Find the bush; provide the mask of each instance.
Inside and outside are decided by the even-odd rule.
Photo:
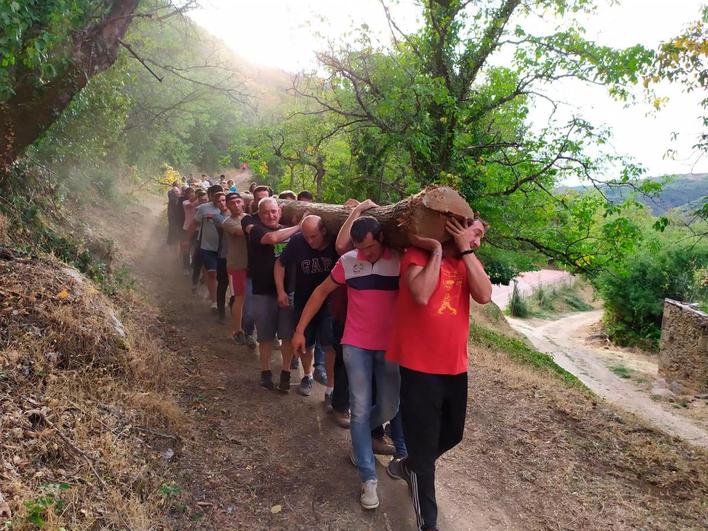
[[[526,301],[519,291],[516,283],[514,283],[511,299],[509,305],[509,312],[511,316],[520,318],[524,318],[529,316],[529,309]]]
[[[605,302],[605,322],[608,334],[613,341],[621,345],[636,345],[655,351],[661,334],[661,326],[664,299],[669,298],[682,301],[704,303],[708,294],[708,288],[701,274],[702,266],[708,262],[708,242],[692,237],[693,232],[685,227],[673,227],[660,234],[649,227],[644,229],[644,239],[636,250],[592,280]]]

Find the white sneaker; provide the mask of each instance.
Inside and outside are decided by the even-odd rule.
[[[377,480],[368,480],[361,483],[361,490],[360,503],[364,509],[376,509],[379,505],[379,499],[377,493]]]
[[[216,302],[212,302],[211,305],[211,309],[218,309],[217,303]]]

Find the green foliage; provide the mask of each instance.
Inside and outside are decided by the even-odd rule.
[[[585,300],[586,296],[582,292],[587,284],[577,279],[571,282],[556,284],[546,286],[540,285],[527,295],[521,294],[515,285],[507,312],[512,316],[522,318],[531,317],[550,318],[560,313],[579,311],[589,311],[594,308]]]
[[[610,369],[613,373],[621,378],[626,379],[630,379],[631,377],[630,371],[623,364],[617,364],[610,367]]]
[[[11,234],[9,243],[16,249],[32,255],[42,253],[51,254],[85,274],[95,282],[105,294],[114,295],[118,290],[131,289],[135,284],[127,268],[122,267],[112,272],[109,264],[93,255],[87,246],[91,243],[81,236],[81,228],[77,227],[70,233],[68,229],[68,222],[63,216],[61,203],[66,196],[67,191],[64,186],[55,182],[49,174],[41,173],[36,166],[31,169],[16,164],[13,172],[0,190],[0,213],[7,217],[10,224],[15,228]],[[100,242],[101,247],[111,242]]]
[[[45,493],[44,495],[25,502],[24,504],[27,511],[26,521],[34,525],[39,528],[44,528],[46,524],[47,511],[52,510],[59,515],[64,510],[66,503],[59,495],[70,488],[70,485],[63,483],[58,484],[48,484],[43,486],[42,489]]]
[[[182,492],[182,488],[177,484],[172,482],[173,483],[166,483],[162,484],[159,490],[160,495],[166,498],[174,498],[179,496]]]
[[[675,218],[660,232],[654,229],[655,219],[640,209],[632,214],[633,222],[638,229],[636,245],[620,259],[607,266],[606,270],[590,279],[604,300],[606,324],[609,336],[620,345],[639,345],[652,350],[657,349],[660,333],[664,298],[701,303],[708,299],[708,285],[706,281],[705,265],[708,261],[708,244],[702,236],[706,231],[706,222],[701,222],[686,226],[681,218]]]
[[[525,318],[529,316],[529,309],[526,300],[523,296],[519,291],[516,283],[514,283],[512,294],[509,304],[509,314],[514,317],[521,318]]]
[[[490,3],[482,1],[433,1],[422,5],[422,28],[414,34],[401,35],[386,49],[373,42],[366,28],[352,34],[339,46],[317,55],[328,76],[299,78],[295,92],[309,103],[310,113],[329,122],[329,134],[346,138],[351,148],[351,170],[336,177],[340,186],[381,201],[393,201],[430,183],[454,184],[492,226],[488,239],[508,256],[496,266],[489,262],[497,280],[508,280],[511,272],[506,266],[542,255],[579,270],[598,270],[630,245],[634,234],[632,225],[615,218],[612,240],[588,234],[588,227],[601,216],[618,209],[599,194],[592,197],[555,193],[556,185],[567,177],[589,180],[605,171],[608,164],[625,162],[617,187],[633,182],[642,169],[602,150],[611,135],[579,116],[567,121],[557,120],[550,104],[548,123],[542,127],[529,123],[529,110],[549,104],[544,86],[566,78],[606,85],[611,96],[628,101],[630,86],[638,81],[641,71],[654,59],[654,54],[638,45],[618,50],[588,40],[576,17],[563,17],[561,13],[591,11],[593,2],[531,2],[550,17],[557,16],[557,31],[541,36],[534,34],[524,18],[532,8],[512,2]],[[503,63],[494,60],[508,47],[514,58]]]
[[[40,86],[52,80],[67,64],[66,41],[72,37],[72,33],[90,19],[106,9],[106,2],[94,0],[3,0],[0,3],[0,102],[4,101],[14,94],[14,88],[20,77],[24,84],[28,81],[36,86]]]
[[[708,26],[708,5],[703,5],[698,19],[689,24],[681,34],[664,42],[661,46],[650,71],[644,81],[645,87],[664,81],[681,84],[685,92],[701,91],[704,95],[700,102],[701,111],[702,115],[698,117],[702,124],[704,130],[693,147],[700,152],[705,153],[708,149],[708,98],[705,94],[705,89],[708,84],[708,48],[706,44],[706,30]],[[657,97],[651,90],[650,97],[654,100],[654,104],[658,109],[662,106],[665,98]]]
[[[560,367],[553,360],[552,356],[540,352],[527,345],[521,340],[507,336],[482,326],[472,323],[470,334],[473,342],[487,348],[503,352],[508,355],[511,359],[534,367],[555,377],[572,386],[585,389],[584,385],[573,375]]]

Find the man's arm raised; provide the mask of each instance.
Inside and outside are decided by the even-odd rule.
[[[353,222],[360,217],[364,211],[377,207],[378,205],[368,198],[354,207],[346,220],[340,229],[338,233],[335,245],[336,250],[339,255],[342,255],[354,248],[351,238],[350,233]]]
[[[300,225],[294,225],[296,226],[281,229],[271,232],[264,234],[261,238],[260,243],[266,245],[272,245],[283,242],[288,239],[293,235],[300,231]]]
[[[472,297],[478,304],[486,304],[491,301],[492,289],[492,284],[481,263],[477,257],[471,252],[470,237],[467,232],[472,228],[462,224],[455,219],[451,219],[447,224],[446,229],[452,236],[460,252],[463,253],[462,258],[466,266],[468,286]]]
[[[410,233],[409,238],[413,245],[429,252],[430,254],[427,264],[423,266],[412,264],[408,268],[404,273],[404,279],[408,284],[413,298],[416,303],[420,305],[426,305],[430,299],[438,284],[442,259],[442,246],[437,240],[430,238],[426,238]]]
[[[329,276],[318,286],[309,298],[303,310],[292,339],[293,352],[304,353],[306,347],[304,333],[307,326],[321,308],[330,293],[331,293],[340,286]]]

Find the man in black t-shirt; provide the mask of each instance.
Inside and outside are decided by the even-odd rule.
[[[273,343],[276,333],[283,340],[281,350],[283,363],[281,369],[279,391],[288,393],[290,386],[290,365],[292,354],[291,340],[295,324],[291,300],[283,306],[279,305],[273,271],[276,258],[284,246],[284,242],[300,230],[300,226],[285,228],[279,224],[281,213],[277,200],[266,197],[259,202],[256,222],[250,227],[248,239],[248,268],[252,283],[253,314],[258,334],[258,341],[261,366],[261,386],[274,390],[270,366]]]
[[[253,316],[253,302],[252,281],[250,273],[247,267],[247,274],[242,314],[242,328],[246,336],[246,345],[253,349],[256,348],[256,342],[254,338],[255,328],[255,324]],[[264,186],[256,186],[254,182],[253,198],[248,209],[249,214],[246,214],[242,219],[242,227],[248,243],[248,235],[251,228],[258,218],[256,214],[251,213],[256,211],[258,202],[269,195],[268,187]]]
[[[302,233],[293,236],[275,263],[274,275],[279,304],[286,305],[288,298],[285,279],[286,272],[293,268],[295,276],[294,299],[296,322],[312,292],[328,277],[338,258],[333,239],[328,233],[320,216],[309,215],[301,221]],[[324,305],[310,323],[305,331],[306,341],[306,351],[301,353],[304,374],[298,390],[301,395],[310,396],[313,383],[313,361],[315,344],[318,340],[325,352],[325,363],[328,374],[333,374],[335,354],[333,349],[332,328],[332,316],[327,305]],[[325,402],[329,399],[333,388],[327,387],[325,394]]]

